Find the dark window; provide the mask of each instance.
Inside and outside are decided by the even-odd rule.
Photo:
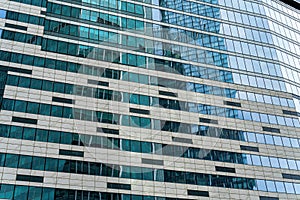
[[[163,160],[158,160],[150,159],[142,158],[142,163],[144,164],[159,165],[163,165],[164,164]]]
[[[84,157],[84,152],[79,151],[67,150],[60,149],[59,152],[60,155],[75,156],[80,157]]]
[[[193,140],[192,139],[182,138],[176,137],[172,137],[172,141],[176,142],[180,142],[184,143],[193,144]]]
[[[283,114],[291,115],[296,116],[300,116],[300,113],[293,111],[283,110]]]
[[[199,121],[203,123],[207,123],[218,124],[218,121],[216,120],[214,120],[206,118],[199,118]]]
[[[13,24],[5,23],[5,27],[17,29],[21,30],[25,30],[26,32],[27,28],[28,27]]]
[[[150,111],[148,110],[138,109],[134,108],[130,108],[130,112],[141,114],[145,114],[149,115],[150,113]]]
[[[269,132],[280,133],[280,129],[268,127],[262,127],[263,129],[263,131]]]
[[[5,71],[20,72],[18,73],[32,74],[32,70],[24,69],[17,68],[5,66],[0,65],[0,70]],[[10,76],[12,76],[11,74]]]
[[[234,102],[228,101],[224,101],[225,106],[226,105],[238,107],[241,107],[241,103]]]
[[[216,171],[224,172],[235,173],[236,173],[235,168],[223,167],[217,166],[215,167]]]
[[[260,196],[260,198],[259,196],[260,200],[279,200],[279,198],[275,197],[274,197]]]
[[[282,176],[284,178],[289,179],[300,180],[300,175],[290,174],[283,173]]]
[[[42,183],[43,181],[43,177],[39,176],[37,176],[23,175],[17,174],[16,180],[19,181],[23,181],[34,182],[38,182]]]
[[[24,118],[18,117],[12,117],[12,121],[15,122],[24,123],[33,124],[37,124],[37,119]]]
[[[97,128],[97,132],[101,132],[105,133],[118,135],[119,134],[119,130],[115,129],[104,128],[98,127]]]
[[[114,183],[107,183],[107,188],[116,189],[131,190],[131,185],[130,184],[126,184]]]
[[[242,150],[248,151],[259,152],[259,148],[257,147],[247,146],[241,145],[240,148]]]
[[[109,87],[109,82],[100,81],[92,80],[88,79],[88,83],[91,84],[93,84],[103,86]]]
[[[177,94],[175,93],[164,91],[159,91],[159,94],[162,95],[166,96],[177,97]]]
[[[188,195],[195,196],[200,196],[209,197],[209,192],[205,191],[192,190],[188,190]]]
[[[52,97],[52,101],[56,102],[65,103],[72,104],[75,102],[71,99],[69,99],[58,97]]]

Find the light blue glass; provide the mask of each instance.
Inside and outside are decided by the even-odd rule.
[[[295,192],[295,190],[292,183],[289,183],[285,182],[284,185],[285,183],[286,192],[289,193],[294,194]]]
[[[275,181],[277,192],[280,192],[285,193],[286,191],[284,183],[279,181]]]

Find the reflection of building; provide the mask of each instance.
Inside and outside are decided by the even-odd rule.
[[[90,200],[99,199],[138,200],[205,199],[300,199],[300,186],[299,181],[300,161],[297,155],[300,146],[299,127],[300,100],[299,41],[300,14],[296,1],[263,0],[257,1],[157,0],[131,1],[125,0],[44,1],[24,0],[4,0],[0,7],[0,106],[0,137],[1,141],[0,156],[1,177],[0,190],[0,199],[47,199],[51,200],[78,199]]]

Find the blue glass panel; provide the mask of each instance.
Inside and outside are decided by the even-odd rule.
[[[277,192],[280,192],[285,193],[286,191],[285,186],[283,182],[275,181],[276,186],[277,190]]]

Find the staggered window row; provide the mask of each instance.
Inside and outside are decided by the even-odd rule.
[[[13,168],[18,168],[49,171],[92,175],[97,176],[116,177],[129,179],[146,180],[164,182],[187,184],[209,186],[216,187],[229,188],[253,190],[284,193],[299,194],[300,188],[300,184],[288,182],[265,180],[259,180],[251,178],[246,178],[229,176],[208,174],[189,172],[175,171],[171,170],[150,168],[114,165],[101,163],[61,159],[22,155],[1,153],[1,166]]]
[[[207,63],[209,59],[203,59],[202,52],[196,49],[190,48],[186,51],[186,47],[180,46],[177,47],[172,45],[173,50],[168,48],[164,49],[155,49],[154,41],[132,36],[127,36],[116,33],[90,28],[52,21],[46,21],[45,28],[46,31],[50,31],[49,34],[57,33],[61,36],[73,39],[71,36],[75,37],[80,40],[84,40],[88,39],[91,42],[97,43],[101,41],[103,45],[123,45],[122,48],[135,48],[134,51],[140,51],[164,56],[190,60],[197,60],[201,63]],[[208,55],[212,53],[212,58],[214,58],[214,64],[218,66],[227,67],[258,73],[274,76],[282,77],[282,70],[284,70],[284,77],[297,83],[300,78],[300,73],[284,67],[283,69],[277,64],[257,60],[222,54],[222,53],[215,54],[214,52],[210,52]],[[267,48],[252,44],[247,44],[243,42],[226,40],[226,45],[228,49],[232,48],[233,52],[238,52],[246,51],[256,55],[260,55],[266,57],[263,52],[269,52],[268,55],[277,57],[276,51],[269,51]],[[219,38],[215,36],[200,37],[201,34],[196,34],[202,39],[197,39],[195,40],[198,45],[212,48],[223,49],[225,44],[222,38]],[[175,36],[171,38],[180,38],[186,33],[178,32],[182,35],[178,37]],[[190,53],[181,55],[179,52],[188,52]],[[248,80],[243,84],[249,85]],[[163,37],[160,34],[154,37]],[[271,87],[269,83],[267,87]],[[278,87],[274,84],[274,88]]]
[[[239,66],[239,69],[257,72],[259,73],[263,73],[271,75],[276,75],[281,76],[281,74],[280,69],[273,64],[269,63],[268,62],[268,67],[263,67],[267,65],[266,64],[266,63],[253,60],[247,59],[238,58],[231,56],[230,57],[230,63],[231,67],[236,68],[236,66]],[[6,18],[14,20],[36,24],[37,21],[39,25],[43,24],[44,19],[39,17],[33,16],[28,16],[25,14],[18,13],[10,11],[1,10],[1,14],[2,18]],[[128,37],[127,42],[125,43],[132,44],[136,44],[138,49],[144,45],[138,46],[140,45],[138,41],[132,40],[133,38]],[[216,40],[213,38],[208,40],[209,42],[202,43],[205,44],[212,44],[212,41],[218,41],[218,39]],[[97,31],[93,31],[90,35],[97,35]],[[297,74],[293,71],[294,77],[298,78]],[[78,33],[78,31],[70,31],[70,33]],[[108,33],[103,32],[103,36],[107,35],[108,37]],[[217,47],[224,46],[222,45],[214,45]],[[292,77],[287,76],[290,80],[295,80],[290,78]],[[119,38],[117,37],[109,37],[110,39],[113,38]],[[55,28],[59,31],[59,26]],[[257,52],[252,50],[251,50],[250,52]],[[82,31],[83,34],[86,31]],[[66,13],[71,13],[69,12],[63,12]],[[214,36],[209,36],[212,37],[216,37]],[[178,38],[182,38],[180,37],[175,37]],[[110,40],[110,42],[112,41],[114,40]],[[39,18],[39,20],[36,19]],[[101,35],[100,32],[99,35]],[[103,40],[106,41],[108,40]],[[245,49],[247,48],[242,48]]]
[[[225,43],[228,50],[253,56],[260,56],[271,59],[277,59],[277,55],[275,49],[264,47],[260,45],[250,44],[243,42],[226,39],[226,43],[224,38],[210,35],[197,33],[181,30],[176,31],[172,27],[172,33],[167,33],[166,30],[154,30],[154,34],[152,31],[146,31],[145,34],[151,36],[155,35],[155,37],[166,39],[172,38],[177,38],[176,41],[183,42],[193,43],[198,46],[202,46],[222,50],[226,50]],[[62,6],[58,4],[50,4],[52,8],[50,6],[48,12],[61,16],[61,15],[69,17],[73,20],[77,18],[89,21],[100,23],[105,23],[108,25],[131,29],[138,30],[143,30],[144,22],[125,18],[98,12],[82,10],[88,12],[84,15],[79,15],[80,9],[67,6]],[[104,40],[100,30],[82,27],[80,37],[87,38],[94,40]],[[154,41],[137,38],[131,43],[137,48],[141,46],[149,53],[155,52],[154,45],[153,46]],[[63,27],[57,24],[52,24],[48,29],[46,24],[45,30],[57,32],[68,35],[73,33],[78,35],[77,31],[71,31],[80,29],[73,26],[72,30],[67,26]],[[184,59],[195,60],[195,55],[200,53],[200,51],[190,47],[188,50],[189,55],[179,55]],[[110,42],[125,45],[123,41],[118,42],[118,38],[116,34],[111,33]],[[172,44],[173,51],[186,52],[184,47]],[[155,27],[150,23],[146,23],[146,28]],[[64,7],[66,11],[57,12]],[[240,51],[234,48],[235,46],[240,49]],[[165,56],[170,56],[168,52]],[[145,48],[145,44],[147,44],[147,48]],[[230,45],[231,43],[236,45]]]
[[[255,121],[259,122],[283,125],[293,126],[300,126],[300,124],[298,125],[297,124],[293,125],[293,123],[297,123],[295,119],[267,114],[246,111],[235,109],[216,106],[207,105],[175,100],[168,99],[149,96],[116,91],[77,85],[68,84],[64,83],[45,80],[22,77],[12,75],[8,75],[6,84],[25,88],[29,88],[60,93],[71,94],[82,96],[90,97],[100,99],[112,100],[121,102],[138,104],[140,103],[147,106],[155,106],[159,105],[165,108],[170,109],[191,112],[208,115],[212,115],[237,119]]]
[[[187,108],[186,106],[180,107],[180,104],[186,105],[186,102],[181,103],[175,100],[152,98],[156,106],[158,103],[164,107],[169,109],[182,110],[186,107],[186,111],[209,115],[213,115],[225,117],[259,122],[296,127],[300,127],[300,124],[298,118],[293,118],[275,115],[253,112],[245,111],[236,109],[213,106],[201,104],[189,103]],[[65,93],[74,94],[72,93],[95,98],[121,101],[122,97],[121,93],[117,92],[113,95],[113,91],[95,88],[80,86],[74,88],[74,85],[61,83],[54,83],[50,81],[26,78],[27,77],[9,76],[7,84],[28,88],[41,89],[48,91],[53,91],[61,93]],[[27,104],[26,102],[18,102],[17,106],[14,106],[10,99],[3,102],[4,109],[13,110],[23,112],[35,113],[35,114],[39,113],[39,103],[31,103],[32,107],[27,110],[25,105],[20,106],[18,104]],[[97,121],[96,111],[75,109],[77,114],[82,112],[81,116],[75,116],[91,121]],[[71,108],[61,107],[59,113],[51,112],[55,117],[62,116],[69,118],[75,117]],[[122,125],[132,124],[129,119],[125,120],[129,117],[122,117]],[[149,128],[151,127],[146,125],[151,123],[149,118],[143,120],[143,125]],[[50,115],[50,106],[47,110],[40,111],[44,114]],[[119,124],[119,118],[111,121],[117,120]],[[126,99],[126,103],[131,100]],[[136,95],[131,98],[139,97]],[[137,101],[133,101],[134,104]],[[56,107],[52,109],[58,109]],[[7,105],[4,104],[6,101]]]
[[[28,186],[22,185],[0,184],[0,198],[6,199],[27,200],[86,200],[186,200],[184,199],[172,198],[164,197],[150,196],[146,196],[130,194],[115,193],[101,192],[76,190],[64,189],[44,187]]]
[[[72,3],[82,5],[88,6],[96,8],[106,9],[113,10],[118,10],[118,12],[127,12],[134,15],[139,15],[143,17],[144,13],[144,9],[147,9],[141,5],[136,4],[120,0],[108,0],[104,1],[96,0],[74,0],[76,1],[71,1]],[[70,2],[70,0],[61,0],[65,2]],[[143,0],[136,0],[141,2],[145,1]],[[150,11],[147,11],[147,15],[148,13]]]
[[[238,153],[207,149],[201,149],[192,147],[171,145],[159,143],[124,139],[110,137],[100,136],[81,134],[51,130],[40,129],[0,124],[0,137],[12,138],[35,141],[63,144],[83,146],[118,150],[131,152],[153,154],[169,156],[203,160],[241,164],[276,168],[296,170],[300,170],[300,160],[295,160],[275,157],[254,155],[255,154]],[[209,130],[202,131],[201,135],[212,137],[218,129],[211,127]],[[231,132],[228,130],[224,130],[224,132],[220,134],[220,138],[225,138],[230,136],[225,134]],[[289,145],[286,139],[278,137],[274,137],[275,141],[279,142],[281,139]],[[257,135],[256,136],[260,136],[259,140],[264,140],[263,135]],[[252,138],[255,133],[249,133]],[[199,126],[200,129],[204,129],[204,126]],[[31,159],[27,161],[31,164]],[[247,137],[243,135],[242,137]]]
[[[280,105],[284,106],[295,107],[292,99],[280,98],[278,97],[272,96],[272,100],[271,102],[269,96],[256,93],[251,93],[232,89],[228,88],[220,88],[220,87],[181,81],[158,77],[139,74],[123,71],[109,69],[96,66],[82,65],[75,63],[28,55],[24,54],[15,53],[4,51],[0,51],[0,60],[15,63],[30,65],[38,67],[42,67],[70,72],[90,75],[103,77],[113,79],[121,80],[125,79],[131,82],[135,82],[143,84],[154,85],[160,85],[175,89],[191,91],[199,93],[215,95],[220,96],[224,96],[230,98],[239,98],[244,100],[255,101],[265,103],[278,105],[278,98],[280,102]],[[170,68],[178,68],[177,63],[170,62]],[[158,64],[155,70],[160,70],[164,71],[165,68],[161,69],[157,59]],[[187,65],[188,71],[192,71],[189,73],[193,73],[192,70],[193,69],[191,65]],[[253,95],[255,94],[255,98]]]
[[[52,52],[81,57],[109,62],[118,63],[133,66],[145,68],[152,64],[154,60],[145,56],[136,55],[128,53],[122,53],[118,51],[109,50],[90,46],[81,45],[73,43],[65,42],[49,39],[44,38],[42,44],[42,50]],[[285,83],[285,82],[273,79],[254,76],[242,74],[233,73],[234,81],[239,84],[278,91],[287,92],[287,84],[295,88],[296,93],[300,88],[290,84]],[[220,55],[214,54],[209,60],[214,60],[214,62],[220,62]],[[147,59],[149,62],[145,63]],[[169,86],[174,89],[174,87]],[[205,58],[208,59],[208,57]]]
[[[43,26],[44,24],[44,18],[31,15],[21,13],[12,11],[8,11],[6,10],[0,9],[0,18],[4,19],[8,19],[22,22],[27,23]],[[41,2],[40,0],[39,2]]]
[[[18,2],[20,3],[32,5],[42,7],[46,7],[46,5],[47,1],[45,0],[38,0],[40,1],[32,0],[9,0],[11,1]]]
[[[45,26],[45,31],[53,31],[68,37],[72,35],[80,40],[84,40],[86,38],[92,39],[103,42],[102,45],[124,45],[123,48],[133,47],[137,51],[146,51],[149,53],[154,53],[156,50],[145,48],[145,44],[149,45],[151,41],[131,36],[119,35],[115,33],[90,28],[52,21],[47,20]],[[268,75],[282,77],[282,73],[279,65],[271,63],[249,59],[239,58],[241,57],[228,56],[230,63],[231,68],[236,68],[253,72],[257,73],[268,74]],[[178,72],[183,75],[196,77],[203,78],[208,78],[213,80],[222,81],[230,83],[233,83],[232,73],[227,71],[221,70],[210,69],[196,66],[186,67],[181,66],[185,64],[179,64],[181,69],[176,70],[176,74]],[[256,83],[257,81],[252,76],[242,75],[242,81],[237,81],[238,84],[250,85],[251,81],[255,81],[251,86],[263,85],[261,87],[271,88],[272,87],[268,80],[265,80],[266,84],[262,82]],[[165,50],[165,55],[168,55],[172,57],[176,55],[169,51]],[[295,76],[295,78],[289,79],[297,82],[299,76]],[[205,74],[201,74],[206,70],[210,72]],[[298,74],[294,71],[290,71],[294,73],[296,75]],[[235,72],[236,76],[241,76]],[[248,79],[251,79],[250,84]],[[244,77],[248,77],[245,80]],[[278,87],[275,84],[274,87]],[[154,45],[150,45],[151,47]]]
[[[215,18],[223,18],[228,14],[224,15],[225,12],[232,13],[232,11],[226,10],[222,8],[221,9],[210,5],[199,4],[199,2],[185,2],[184,5],[180,2],[181,3],[173,3],[170,1],[165,2],[161,2],[160,6],[175,9],[181,11],[184,7],[184,11],[208,17]],[[221,25],[232,27],[232,30],[240,29],[235,36],[239,37],[238,32],[242,34],[241,37],[244,38],[244,34],[243,33],[247,32],[251,35],[251,31],[254,35],[257,31],[261,35],[261,38],[251,36],[251,38],[246,38],[253,40],[259,38],[258,42],[267,42],[273,45],[272,36],[276,40],[289,44],[292,48],[285,48],[295,52],[296,48],[295,44],[289,42],[282,38],[275,36],[276,38],[267,32],[262,31],[258,31],[249,28],[239,27],[223,23]],[[252,25],[256,27],[258,26],[268,28],[268,23],[265,18],[263,21],[260,17],[249,16],[244,14],[241,14],[234,10],[235,15],[240,14],[237,16],[237,20],[244,23],[248,25]],[[238,4],[236,4],[237,6],[242,5],[241,9],[244,10],[246,9],[245,4],[247,4],[247,10],[248,12],[252,10],[252,3],[255,8],[253,12],[258,12],[265,16],[266,13],[264,12],[266,8],[263,8],[263,6],[252,2],[243,1]],[[150,19],[153,19],[152,14],[152,8],[145,6],[143,7],[146,11],[147,15],[143,16]],[[99,5],[99,2],[95,1],[89,1],[89,0],[85,2],[94,5]],[[234,14],[233,17],[228,17],[224,19],[230,20],[235,19]],[[230,31],[224,31],[223,34],[230,34]],[[125,6],[122,6],[121,10],[125,10]],[[130,8],[130,12],[134,12],[134,10]],[[151,4],[154,2],[149,2],[143,1]],[[298,38],[293,36],[288,38]],[[134,6],[140,6],[139,4]],[[284,24],[289,24],[288,22]],[[290,32],[291,34],[295,32]],[[279,47],[283,46],[277,45]],[[257,24],[255,23],[257,20]],[[283,31],[280,32],[283,33]]]
[[[71,17],[72,20],[79,19],[95,22],[99,25],[108,25],[109,27],[128,29],[132,29],[137,31],[139,30],[143,32],[144,32],[144,27],[145,23],[143,21],[139,20],[130,19],[130,18],[121,17],[114,15],[108,14],[105,12],[97,12],[84,9],[58,4],[49,2],[47,5],[47,14],[53,14],[61,17],[62,16]]]
[[[211,137],[216,137],[226,139],[236,140],[250,142],[265,144],[271,145],[275,145],[287,147],[299,148],[300,146],[300,139],[296,138],[287,137],[274,135],[266,134],[236,130],[224,129],[206,126],[201,126],[202,131],[201,131],[200,135]]]
[[[159,52],[159,50],[154,48],[155,41],[133,36],[129,36],[117,33],[107,31],[64,23],[50,20],[46,20],[45,27],[45,31],[49,31],[49,34],[57,34],[57,33],[61,36],[69,38],[74,39],[74,37],[79,40],[86,41],[98,44],[100,40],[104,45],[122,45],[119,47],[128,48],[135,48],[135,50],[149,53],[156,54],[155,52]],[[239,57],[231,56],[227,56],[230,63],[229,67],[235,69],[245,70],[253,72],[275,76],[282,77],[280,66],[278,64],[250,59],[246,59]],[[205,37],[204,35],[200,37],[201,33],[197,35],[202,39],[197,39],[195,42],[199,45],[206,47],[215,48],[225,50],[224,47],[225,43],[224,43],[223,39],[215,36],[209,36]],[[255,53],[259,55],[264,55],[264,51],[269,51],[264,47],[258,48],[258,46],[244,43],[244,42],[233,41],[226,39],[226,44],[229,49],[231,46],[242,45],[241,49],[245,50],[248,49],[248,52]],[[173,49],[163,49],[163,55],[169,57],[174,57],[183,59],[187,59],[189,56],[194,58],[198,51],[196,49],[192,50],[192,47],[188,49],[189,53],[186,55],[175,54],[174,50],[179,52],[183,52],[184,47],[180,47],[176,48],[175,45],[171,45]],[[165,38],[164,34],[156,37]],[[228,63],[227,65],[220,65],[224,67],[228,67]],[[256,53],[256,46],[258,51],[259,49],[259,53]],[[179,38],[184,39],[181,37],[171,37],[174,38]],[[275,50],[272,54],[276,56]],[[158,54],[161,55],[161,52]]]
[[[241,74],[236,73],[232,73],[231,76],[229,72],[227,73],[222,70],[216,70],[210,69],[211,76],[209,77],[200,74],[201,69],[206,69],[208,68],[190,66],[191,68],[195,67],[196,72],[189,72],[187,68],[186,71],[188,72],[184,72],[185,75],[203,78],[209,78],[213,80],[223,81],[228,82],[233,82],[239,84],[247,85],[249,86],[260,87],[268,89],[272,89],[281,88],[282,92],[286,90],[286,86],[280,81],[273,80]],[[29,34],[26,34],[9,31],[0,31],[0,36],[2,32],[2,38],[21,42],[35,44],[40,45],[41,41],[41,37]],[[139,65],[140,67],[144,67],[144,63],[146,63],[146,59],[141,56],[136,56],[128,53],[128,57],[124,54],[123,57],[125,62],[132,62],[126,64],[133,65]],[[60,53],[66,53],[67,49],[65,49],[55,42],[51,45],[59,45],[55,48],[50,48],[50,50],[57,51],[56,48],[59,48],[64,51]],[[271,69],[274,69],[276,72],[275,68],[272,68],[273,65],[268,65],[268,68],[265,62],[259,62],[267,69],[269,69],[271,74]],[[117,54],[113,52],[113,56],[112,59],[118,59],[112,62],[119,62],[120,59]],[[112,61],[110,57],[108,57],[112,54],[107,54],[110,55],[98,59]],[[295,88],[292,84],[293,88],[289,90],[294,93],[299,88]],[[74,47],[70,44],[68,45],[73,47],[74,52],[76,52],[76,44]],[[231,64],[233,61],[237,64],[240,63],[231,59]],[[220,73],[220,76],[216,76],[214,73]],[[245,61],[243,62],[250,61],[252,60],[241,59]],[[139,59],[141,63],[137,63]],[[299,79],[297,78],[294,80],[296,81]],[[281,73],[279,69],[277,70]],[[216,77],[221,77],[217,79]],[[51,43],[51,41],[48,42]],[[240,61],[240,59],[237,60]]]
[[[164,12],[162,21],[177,25],[194,28],[200,26],[199,28],[207,31],[211,31],[211,29],[216,29],[215,31],[219,32],[219,27],[221,23],[219,22],[209,20],[206,22],[199,22],[201,21],[206,20],[194,17],[179,14],[167,11],[162,11]],[[263,47],[259,45],[247,44],[245,42],[242,49],[251,49],[243,53],[248,53],[249,55],[262,56],[268,57],[275,59],[277,59],[277,55],[274,50],[276,49]],[[268,37],[265,32],[260,33],[255,30],[244,28],[240,28],[243,31],[240,33],[247,33],[247,35],[253,35],[258,37],[253,37],[252,36],[252,40],[256,40],[260,41],[268,42],[267,38],[271,41],[269,43],[273,44],[272,37]],[[234,32],[238,27],[235,25],[228,25],[222,22],[222,26],[226,27],[230,27]],[[290,49],[295,53],[296,49],[296,45],[292,43],[288,43],[291,48],[285,48]],[[286,58],[287,56],[292,57],[291,55],[286,54],[286,51],[281,51],[281,58]],[[231,31],[224,30],[223,33],[229,34]],[[279,41],[282,42],[286,40],[280,38]],[[292,62],[286,62],[286,64],[290,64],[293,66]],[[92,16],[88,12],[85,16]],[[106,20],[110,21],[111,20],[107,16]],[[251,19],[251,22],[255,22],[255,19]],[[152,13],[150,9],[150,11],[145,11],[148,13]],[[150,19],[157,20],[157,19],[151,17]],[[258,36],[262,34],[262,39]],[[291,59],[291,61],[295,62],[295,59]],[[118,20],[114,20],[114,21],[118,23]],[[283,46],[277,45],[279,48]],[[220,45],[217,45],[217,48],[219,48]],[[268,24],[266,21],[263,25],[264,24]],[[211,47],[214,48],[215,44]],[[94,16],[98,16],[95,13]],[[245,45],[247,45],[246,48],[244,48]],[[253,47],[255,51],[252,51]],[[55,10],[60,10],[59,8]],[[70,13],[69,11],[65,13]],[[176,38],[175,36],[171,38]],[[55,4],[59,6],[59,4]],[[147,18],[147,14],[145,17]],[[262,52],[263,54],[259,53]],[[204,25],[199,24],[205,24]],[[235,43],[238,44],[238,42]],[[206,43],[209,44],[211,43]]]
[[[0,38],[3,39],[10,40],[18,42],[27,43],[37,45],[41,45],[42,37],[30,34],[19,33],[17,32],[6,30],[4,30],[0,29]]]

